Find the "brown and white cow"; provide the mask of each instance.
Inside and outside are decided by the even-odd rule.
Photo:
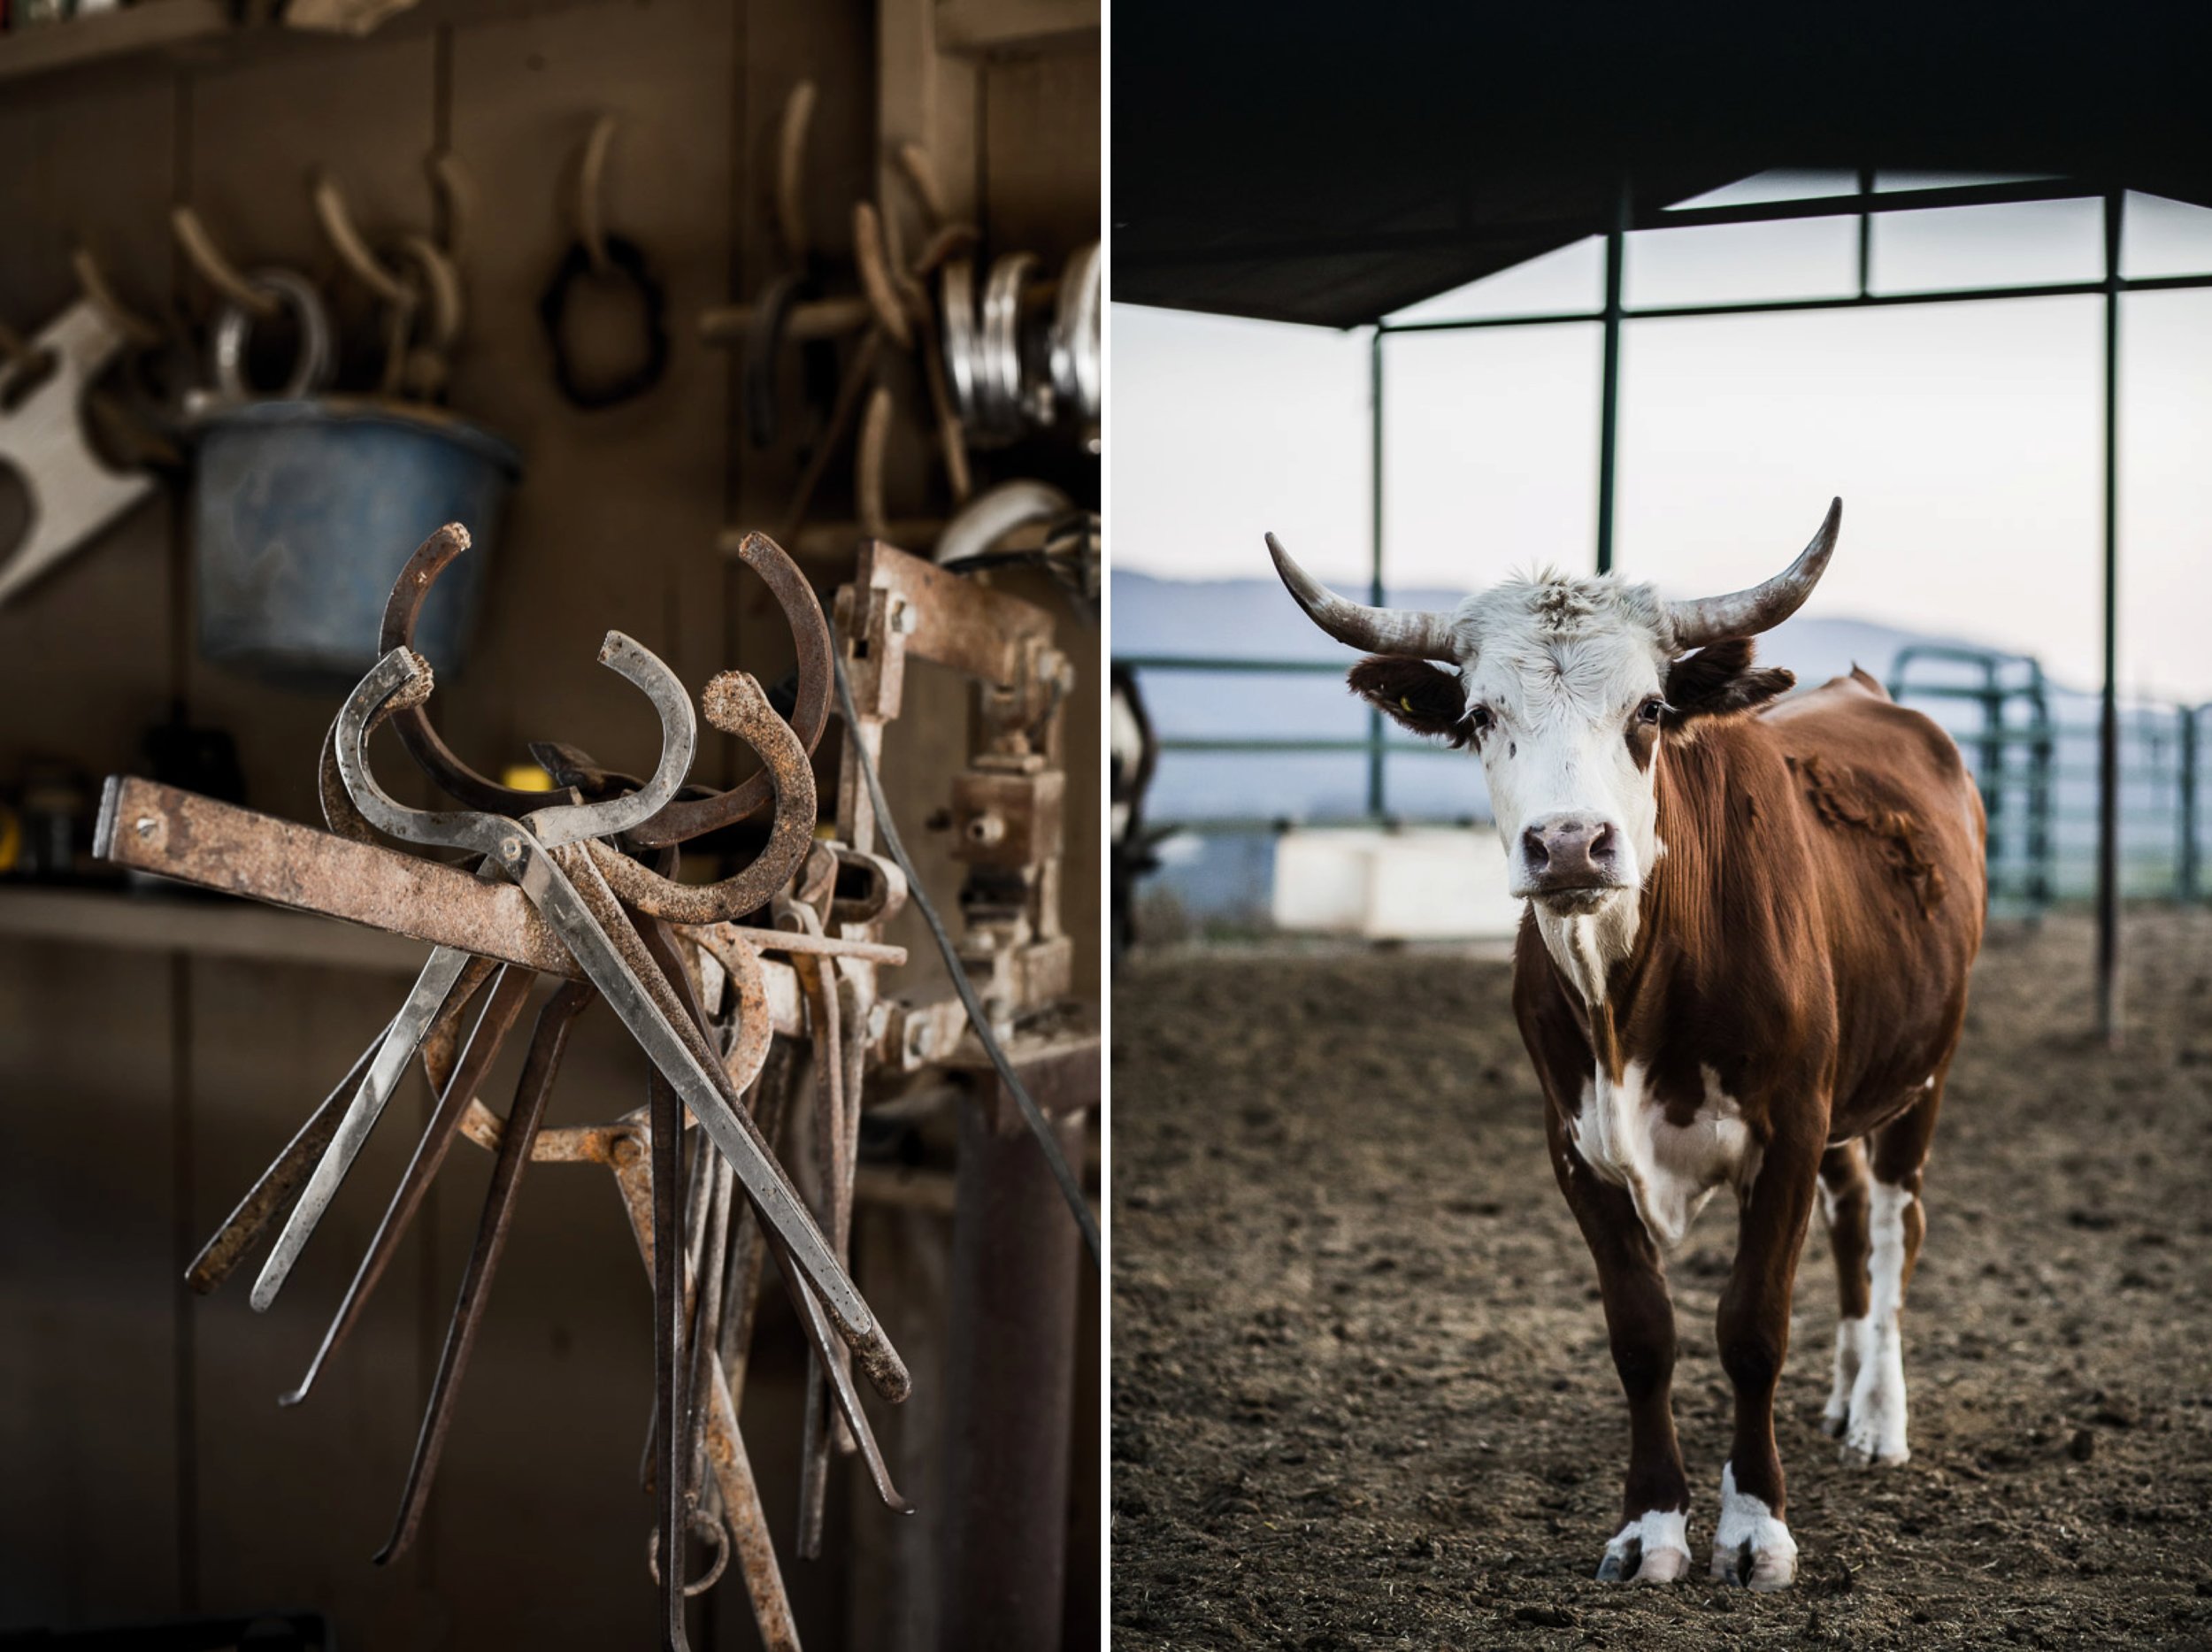
[[[1547,1130],[1555,1175],[1595,1260],[1612,1353],[1629,1404],[1631,1441],[1621,1526],[1606,1546],[1599,1578],[1667,1583],[1687,1573],[1690,1497],[1670,1407],[1677,1336],[1663,1261],[1713,1192],[1727,1187],[1739,1202],[1740,1241],[1717,1318],[1717,1351],[1735,1392],[1734,1438],[1721,1478],[1711,1574],[1761,1590],[1787,1587],[1797,1566],[1771,1418],[1800,1251],[1817,1189],[1839,1270],[1841,1315],[1825,1423],[1850,1464],[1896,1464],[1909,1455],[1898,1313],[1924,1233],[1921,1178],[1984,925],[1985,825],[1979,798],[1949,737],[1858,671],[1785,701],[1791,673],[1754,666],[1751,639],[1802,605],[1833,552],[1841,502],[1789,570],[1752,590],[1673,603],[1612,577],[1516,579],[1441,612],[1369,608],[1328,592],[1268,538],[1279,572],[1306,613],[1337,640],[1373,651],[1350,672],[1353,689],[1409,727],[1479,754],[1517,893],[1530,902],[1516,951],[1516,1015],[1547,1098]]]

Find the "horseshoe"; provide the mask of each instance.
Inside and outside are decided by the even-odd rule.
[[[741,542],[737,555],[761,577],[777,600],[792,634],[798,671],[796,702],[788,725],[769,713],[780,729],[795,735],[803,754],[812,755],[826,725],[832,685],[831,645],[826,620],[812,588],[790,557],[764,534],[750,533]],[[772,773],[764,771],[716,798],[687,802],[679,799],[628,835],[631,842],[656,848],[699,835],[756,814],[774,792],[780,810],[783,788]],[[709,707],[709,719],[762,750],[749,734],[720,723]]]
[[[708,722],[745,741],[766,764],[765,778],[774,786],[777,807],[767,847],[741,871],[716,883],[695,885],[670,880],[602,840],[593,840],[587,851],[615,895],[635,910],[673,923],[695,926],[730,921],[766,905],[806,859],[813,842],[818,805],[809,756],[795,733],[773,711],[756,680],[744,672],[718,674],[702,698]],[[701,801],[710,809],[733,794]]]
[[[832,673],[828,630],[818,600],[795,562],[766,534],[748,534],[737,553],[768,585],[792,630],[799,675],[797,699],[788,729],[810,756],[826,726]],[[518,815],[546,805],[547,795],[508,789],[476,772],[446,745],[419,704],[395,712],[392,723],[413,759],[443,790],[469,808]],[[662,847],[703,834],[755,814],[780,788],[772,773],[763,772],[718,795],[675,801],[626,835],[640,847]],[[388,602],[379,647],[411,647],[415,625],[437,576],[472,542],[465,527],[450,523],[429,535],[400,572]],[[581,797],[572,787],[569,802]]]
[[[705,930],[693,935],[694,943],[714,957],[726,971],[737,1002],[737,1037],[723,1063],[734,1087],[742,1095],[752,1087],[766,1063],[774,1033],[764,973],[757,951],[749,941]]]
[[[784,335],[793,308],[802,300],[814,296],[813,282],[803,271],[785,273],[772,280],[755,302],[744,346],[742,390],[748,434],[754,448],[773,447],[779,434],[778,368]]]

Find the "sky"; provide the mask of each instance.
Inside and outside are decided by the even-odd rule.
[[[2038,657],[2062,683],[2093,688],[2101,675],[2102,302],[2097,297],[1995,301],[1851,311],[1629,322],[1623,333],[1616,567],[1675,596],[1736,589],[1779,569],[1813,534],[1832,496],[1845,498],[1843,538],[1816,600],[1822,613],[1961,634]],[[1310,570],[1357,595],[1364,591],[1369,543],[1369,335],[1120,305],[1112,311],[1112,564],[1187,579],[1267,575],[1262,533],[1273,530]],[[1601,339],[1595,324],[1392,336],[1385,343],[1385,571],[1393,585],[1470,588],[1538,565],[1594,565]],[[2212,701],[2212,289],[2127,296],[2121,316],[2121,685],[2130,695]],[[1876,217],[1872,283],[1876,291],[2097,280],[2102,273],[2099,205],[2068,201]],[[1630,239],[1624,274],[1629,306],[1835,295],[1856,290],[1856,219],[1640,232]],[[1595,309],[1602,286],[1602,246],[1592,240],[1416,307],[1397,319],[1434,319]],[[2124,275],[2212,273],[2212,211],[2130,195],[2124,218]],[[1847,191],[1848,174],[1766,174],[1701,198],[1701,204]],[[1884,188],[1963,181],[1923,175],[1881,180]]]

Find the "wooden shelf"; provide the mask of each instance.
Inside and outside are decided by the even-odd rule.
[[[225,0],[143,0],[141,4],[110,12],[0,33],[0,82],[155,52],[235,33]]]
[[[107,890],[0,885],[0,938],[14,937],[123,949],[178,951],[205,957],[226,957],[402,973],[418,971],[428,955],[426,942],[243,901]]]

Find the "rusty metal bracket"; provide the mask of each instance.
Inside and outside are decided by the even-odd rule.
[[[140,778],[116,776],[106,782],[93,852],[115,864],[273,904],[340,918],[575,980],[584,973],[558,937],[513,886],[484,884],[459,867],[347,839]],[[906,963],[906,949],[887,943],[792,934],[732,925],[715,927],[769,954],[815,953],[892,965]],[[795,981],[777,989],[774,965],[764,963],[780,1032],[800,1032]]]

